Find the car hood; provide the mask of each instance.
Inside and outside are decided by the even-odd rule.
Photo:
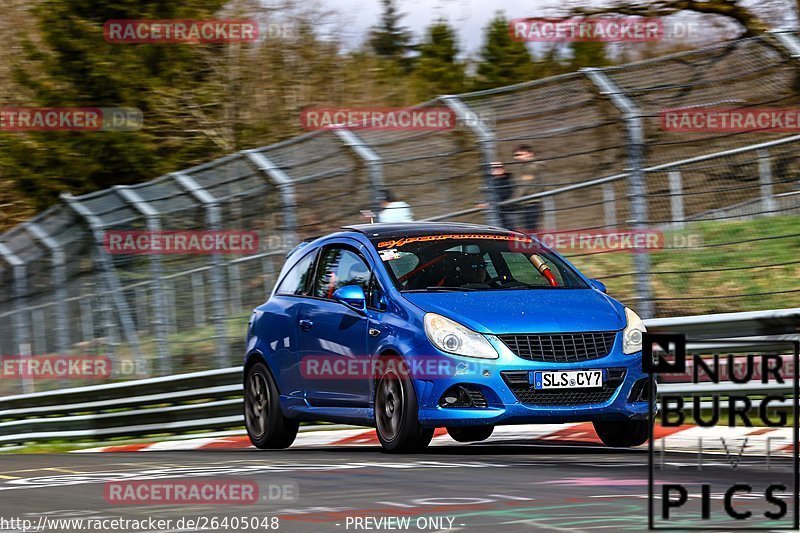
[[[482,333],[502,334],[507,333],[549,333],[591,331],[613,331],[623,329],[626,325],[623,306],[603,293],[590,289],[536,289],[532,290],[516,290],[457,292],[403,293],[404,297],[424,311],[440,314]]]

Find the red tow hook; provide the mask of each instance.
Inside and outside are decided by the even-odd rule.
[[[551,287],[557,287],[558,283],[550,268],[537,254],[530,255],[530,260],[535,267],[541,275],[545,277],[549,283]]]

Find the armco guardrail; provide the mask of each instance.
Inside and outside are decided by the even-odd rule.
[[[194,431],[217,430],[242,427],[242,366],[133,381],[12,396],[0,398],[0,445],[78,439],[102,439],[114,437],[185,433]],[[733,352],[764,347],[765,335],[778,336],[780,341],[796,335],[800,326],[800,308],[744,313],[736,313],[648,320],[646,324],[649,330],[680,332],[709,341],[689,343],[689,351],[708,353],[719,352]],[[678,383],[660,385],[660,392],[707,394],[726,391],[729,387],[726,383],[690,385]],[[793,393],[791,384],[757,384],[750,385],[752,393]],[[759,337],[750,344],[745,339]],[[737,338],[727,342],[723,337]]]

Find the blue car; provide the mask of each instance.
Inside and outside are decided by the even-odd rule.
[[[626,447],[643,444],[649,436],[649,396],[655,389],[641,369],[643,323],[633,311],[605,294],[604,284],[585,276],[565,259],[526,234],[481,225],[421,222],[417,223],[356,225],[300,245],[289,253],[269,300],[254,310],[248,327],[244,375],[246,427],[251,441],[257,448],[276,449],[291,446],[301,421],[322,421],[373,426],[386,452],[415,452],[427,447],[436,427],[443,427],[458,442],[484,441],[498,424],[592,422],[601,440],[609,446]]]

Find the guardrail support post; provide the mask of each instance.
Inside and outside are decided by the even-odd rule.
[[[468,106],[456,95],[439,96],[439,99],[453,111],[459,121],[471,130],[478,140],[480,148],[483,169],[487,208],[486,213],[487,222],[494,227],[502,225],[498,205],[498,195],[491,171],[491,164],[497,160],[496,149],[496,141],[494,133],[476,113],[470,110]]]
[[[778,207],[773,194],[773,182],[770,156],[768,150],[758,150],[758,163],[761,201],[761,210],[763,216],[774,216]]]
[[[644,127],[640,111],[633,102],[605,73],[602,69],[594,68],[581,69],[603,96],[608,96],[612,103],[621,113],[626,126],[628,141],[629,188],[631,221],[630,222],[635,230],[646,230],[648,219],[646,192],[646,180],[644,172]],[[644,318],[651,318],[654,314],[650,284],[650,258],[647,252],[634,252],[634,263],[637,274],[636,287],[638,302],[635,310]]]
[[[682,182],[682,175],[680,171],[672,171],[667,174],[670,188],[672,228],[681,229],[685,227],[685,219]]]
[[[384,188],[383,181],[382,158],[368,145],[358,136],[353,132],[345,128],[336,128],[332,130],[335,135],[340,138],[345,145],[353,150],[359,158],[365,162],[370,179],[370,183],[372,190],[372,210],[377,215],[382,209],[381,203],[384,198],[381,198],[381,192]]]
[[[108,295],[112,300],[127,341],[131,346],[134,356],[141,365],[148,364],[143,358],[137,332],[130,310],[115,272],[114,267],[104,248],[103,225],[99,218],[95,215],[75,197],[68,193],[64,193],[60,196],[67,206],[87,222],[95,242],[96,260],[100,265],[108,290]],[[115,353],[115,348],[111,339],[109,339],[110,354],[114,357]],[[96,292],[98,297],[102,297],[103,293],[102,289],[98,286]]]
[[[199,328],[205,325],[206,321],[204,289],[203,275],[202,272],[195,272],[191,274],[192,297],[194,312],[194,317],[195,327]]]
[[[167,375],[172,371],[170,350],[168,342],[167,305],[163,283],[163,271],[160,253],[149,254],[149,263],[153,286],[152,304],[154,320],[154,327],[159,365],[159,372],[163,375]],[[125,186],[114,186],[114,191],[119,195],[144,217],[149,231],[155,233],[161,232],[160,213],[142,198],[135,190]]]
[[[218,368],[225,368],[229,362],[229,349],[227,339],[227,332],[225,296],[225,277],[224,262],[221,254],[210,254],[211,267],[210,280],[212,299],[212,315],[210,319],[214,323],[217,354],[217,362]],[[221,230],[222,218],[220,207],[217,199],[190,176],[179,172],[171,173],[173,178],[182,188],[186,190],[199,202],[203,205],[206,215],[206,227],[211,230]]]
[[[604,223],[606,227],[611,228],[615,227],[617,224],[616,209],[616,197],[613,183],[609,183],[602,186],[603,203],[604,213]]]
[[[297,205],[293,179],[289,176],[262,153],[254,150],[245,150],[240,153],[246,157],[265,175],[272,180],[274,184],[278,189],[281,196],[283,208],[283,215],[288,241],[293,244],[298,242],[298,222],[296,212]]]
[[[66,265],[65,256],[61,244],[47,233],[40,225],[32,222],[26,222],[25,227],[32,236],[48,249],[51,257],[52,273],[52,281],[54,289],[56,315],[54,320],[55,328],[55,343],[56,351],[61,355],[65,355],[70,347],[70,329],[68,321],[70,317],[67,304],[66,281]]]

